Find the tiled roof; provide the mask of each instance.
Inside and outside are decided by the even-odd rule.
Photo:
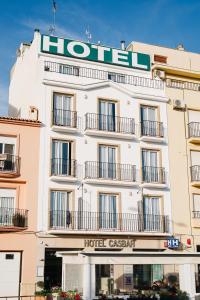
[[[23,123],[36,124],[40,125],[41,123],[40,121],[36,120],[28,119],[18,118],[6,116],[0,116],[0,122],[3,121],[12,121],[10,122],[14,121],[12,122]]]

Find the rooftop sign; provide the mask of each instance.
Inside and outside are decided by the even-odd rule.
[[[65,56],[75,58],[87,60],[97,62],[108,64],[117,65],[125,67],[144,70],[149,71],[150,69],[150,56],[146,54],[139,53],[117,49],[89,43],[55,37],[54,36],[42,35],[41,38],[41,51],[47,53]]]

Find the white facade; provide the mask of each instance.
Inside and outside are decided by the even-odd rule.
[[[38,226],[38,230],[48,232],[49,190],[54,189],[66,188],[74,191],[74,209],[78,211],[78,198],[83,196],[83,211],[98,212],[97,201],[97,192],[121,193],[121,212],[138,214],[138,201],[141,201],[141,192],[145,195],[157,195],[162,196],[162,214],[170,217],[171,213],[170,184],[168,179],[169,175],[167,134],[167,117],[166,106],[167,100],[164,96],[164,88],[160,82],[161,88],[153,88],[114,82],[110,80],[101,80],[51,72],[44,70],[45,61],[61,64],[74,65],[78,67],[89,68],[143,77],[150,78],[150,72],[103,64],[46,54],[40,52],[40,35],[37,31],[30,47],[22,46],[21,53],[13,69],[10,87],[10,114],[19,113],[22,118],[30,117],[30,107],[36,107],[39,112],[39,118],[43,124],[41,131],[41,139],[40,184]],[[136,182],[130,182],[107,180],[92,180],[85,178],[84,165],[86,161],[98,161],[98,144],[103,144],[117,146],[117,163],[135,165],[137,175]],[[117,102],[118,116],[125,118],[133,118],[135,122],[135,134],[130,134],[85,130],[85,114],[90,113],[98,114],[98,99],[113,100]],[[77,175],[73,179],[61,176],[51,176],[51,159],[52,139],[73,141],[74,158],[77,162]],[[59,93],[73,96],[72,110],[76,110],[78,117],[78,128],[74,130],[57,126],[52,126],[53,93]],[[164,184],[142,183],[141,174],[142,165],[141,151],[142,148],[160,150],[159,158],[161,162],[159,166],[165,168],[166,180]],[[139,128],[140,120],[140,105],[157,106],[160,121],[164,127],[164,138],[141,137]],[[83,191],[79,184],[84,184]]]
[[[97,234],[96,237],[129,238],[136,238],[144,249],[155,247],[158,238],[158,247],[164,249],[164,240],[173,233],[171,214],[171,199],[170,194],[167,119],[167,104],[168,100],[165,96],[165,89],[162,80],[151,80],[151,72],[56,55],[41,52],[41,34],[36,31],[31,45],[22,45],[15,65],[12,70],[11,77],[9,103],[9,115],[27,118],[39,116],[39,120],[42,122],[40,146],[40,165],[38,207],[38,236],[47,240],[47,247],[64,248],[65,239],[72,236],[71,248],[85,248],[76,244],[76,236],[80,235],[84,238]],[[55,95],[65,95],[71,99],[71,106],[69,110],[75,112],[75,126],[71,122],[71,116],[68,126],[61,126],[55,122]],[[114,103],[115,119],[112,130],[108,130],[109,123],[108,119],[103,131],[99,126],[99,104],[101,100],[107,103]],[[69,142],[66,146],[70,155],[67,160],[73,161],[68,171],[64,172],[60,170],[66,166],[55,163],[56,159],[52,145],[54,141]],[[141,107],[155,109],[155,120],[149,119],[150,123],[155,122],[160,128],[149,125],[150,134],[141,134]],[[52,212],[52,197],[56,197],[54,192],[63,192],[66,203],[64,215],[58,211],[62,210],[58,203],[54,207],[57,213]],[[114,196],[113,206],[105,207],[103,217],[99,216],[101,209],[100,201],[101,193],[106,204],[106,195]],[[111,163],[106,157],[107,147],[111,147],[114,158]],[[85,119],[87,114],[93,114],[91,118],[95,125],[92,130]],[[44,250],[40,244],[39,256],[38,261],[44,260]],[[99,147],[103,147],[105,161],[100,161]],[[125,78],[132,76],[132,84],[125,84]],[[70,220],[68,223],[65,212],[70,210]],[[128,132],[124,132],[122,126],[128,127]],[[155,240],[152,247],[150,239]],[[145,201],[152,203],[146,206]],[[120,80],[114,76],[122,76]],[[146,110],[143,114],[151,114]],[[124,118],[125,126],[120,118]],[[147,169],[147,177],[143,172]],[[129,132],[132,125],[134,130]],[[108,175],[108,168],[112,174]],[[111,76],[105,79],[106,74]],[[158,201],[154,206],[153,201]],[[147,236],[147,241],[142,239]],[[102,167],[104,162],[106,167]],[[51,169],[55,167],[56,171]]]

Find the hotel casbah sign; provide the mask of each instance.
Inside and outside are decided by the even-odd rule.
[[[127,247],[131,248],[135,247],[135,240],[133,239],[85,239],[84,242],[84,247],[99,248],[129,248]]]
[[[98,62],[108,64],[118,65],[130,68],[139,69],[149,71],[150,69],[150,56],[146,54],[138,53],[104,46],[100,45],[92,44],[80,41],[73,40],[60,38],[46,35],[41,35],[41,52],[65,56],[75,58]]]

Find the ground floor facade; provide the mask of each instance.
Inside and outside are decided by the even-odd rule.
[[[200,293],[200,248],[198,245],[198,236],[194,239],[197,244],[192,248],[172,250],[167,248],[166,243],[170,236],[164,234],[159,236],[153,233],[144,235],[134,235],[134,236],[118,234],[81,234],[61,235],[42,233],[24,233],[22,239],[22,233],[9,233],[9,239],[7,233],[1,234],[1,244],[0,259],[2,271],[5,275],[0,281],[0,296],[34,295],[35,291],[40,289],[38,283],[44,282],[44,289],[51,289],[52,287],[59,286],[65,291],[77,288],[83,296],[84,300],[96,299],[104,294],[110,297],[120,297],[125,298],[133,292],[140,290],[148,291],[154,288],[160,282],[165,283],[170,278],[176,282],[176,286],[182,290],[187,291],[191,298]]]
[[[175,277],[177,287],[188,292],[191,296],[199,293],[199,271],[200,259],[199,254],[195,252],[193,248],[182,250],[171,250],[166,248],[166,242],[169,237],[165,235],[157,236],[152,234],[144,236],[130,236],[109,234],[105,235],[69,235],[65,236],[61,235],[47,235],[43,234],[38,239],[37,276],[36,281],[44,280],[45,287],[50,288],[54,286],[61,286],[63,290],[78,289],[83,295],[84,300],[94,299],[104,294],[111,297],[115,296],[126,297],[134,291],[141,290],[150,290],[157,281],[163,281],[170,275]],[[191,283],[188,282],[188,276],[191,272]]]

